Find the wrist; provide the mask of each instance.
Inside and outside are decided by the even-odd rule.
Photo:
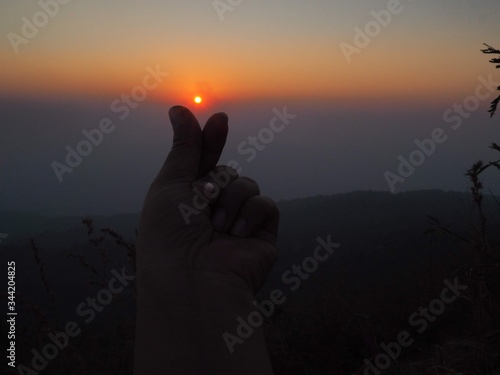
[[[169,266],[171,267],[149,267],[138,271],[138,311],[136,355],[148,357],[152,360],[141,360],[141,363],[157,363],[157,356],[161,357],[165,367],[178,369],[179,373],[188,374],[197,372],[220,374],[273,374],[261,327],[253,328],[250,334],[243,339],[236,336],[239,317],[245,318],[256,309],[252,292],[245,282],[233,275]],[[241,363],[253,363],[251,367],[240,368]],[[230,345],[235,337],[238,341],[238,345]],[[198,364],[203,364],[203,369],[197,368]],[[151,342],[156,337],[161,337],[155,342]],[[207,366],[212,366],[211,370],[207,372]]]

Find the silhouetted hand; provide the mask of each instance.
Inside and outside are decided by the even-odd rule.
[[[161,170],[150,188],[144,204],[139,231],[137,258],[138,288],[138,314],[136,344],[136,374],[161,373],[165,371],[182,374],[200,373],[217,374],[273,374],[262,335],[259,329],[231,355],[222,337],[225,332],[235,330],[238,316],[247,316],[252,309],[253,296],[265,281],[277,257],[276,243],[278,224],[278,211],[273,201],[259,195],[259,187],[252,179],[238,176],[235,170],[226,166],[216,166],[225,144],[228,128],[226,115],[222,113],[212,115],[202,131],[193,114],[186,107],[172,107],[169,113],[174,132],[172,148]]]

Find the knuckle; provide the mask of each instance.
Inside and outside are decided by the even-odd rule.
[[[215,173],[220,172],[229,174],[230,176],[238,178],[239,176],[239,175],[236,169],[232,168],[231,166],[225,165],[217,165],[213,170]]]
[[[244,176],[240,177],[239,177],[237,181],[248,189],[259,194],[260,194],[260,189],[258,183],[254,180],[248,177]]]
[[[264,206],[271,214],[275,214],[277,215],[279,214],[279,210],[277,205],[275,201],[269,197],[265,196],[259,196],[258,198],[261,202],[262,206]]]

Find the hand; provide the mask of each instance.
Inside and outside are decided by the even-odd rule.
[[[263,284],[277,257],[276,244],[279,212],[273,201],[259,195],[259,187],[252,179],[238,176],[235,170],[226,166],[216,166],[225,144],[228,128],[226,115],[222,113],[212,115],[202,131],[193,114],[186,107],[172,107],[169,113],[174,132],[172,148],[161,170],[151,186],[144,203],[139,230],[137,261],[138,285],[138,341],[144,332],[157,329],[152,326],[164,325],[173,342],[189,335],[194,340],[200,340],[200,329],[204,334],[208,345],[200,347],[192,361],[211,353],[211,358],[205,360],[216,368],[226,367],[238,372],[234,359],[256,356],[258,360],[267,362],[263,373],[271,373],[260,333],[247,344],[240,356],[228,357],[222,336],[224,331],[235,330],[237,314],[245,314],[252,309],[251,302],[254,294]],[[167,339],[167,346],[180,355],[187,356],[179,347],[168,344],[169,337],[161,337],[158,344]],[[240,364],[246,371],[253,366],[248,359]],[[174,329],[184,326],[184,332]],[[147,362],[139,359],[136,351],[136,361]],[[181,368],[183,374],[190,373]]]
[[[185,107],[173,107],[169,112],[174,132],[173,146],[162,169],[152,185],[145,201],[140,226],[141,267],[174,266],[236,276],[243,280],[254,293],[261,287],[277,257],[276,243],[278,224],[278,211],[273,201],[260,195],[259,187],[252,179],[239,177],[233,168],[222,166],[216,167],[226,141],[228,129],[228,117],[222,113],[215,114],[208,121],[202,132],[194,115]]]

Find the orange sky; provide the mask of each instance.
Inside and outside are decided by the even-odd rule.
[[[419,101],[428,99],[445,101],[456,95],[467,95],[474,86],[478,76],[491,74],[491,67],[479,51],[483,43],[494,38],[487,23],[481,23],[481,29],[472,29],[474,18],[457,20],[454,12],[425,2],[421,4],[405,4],[402,13],[393,16],[390,24],[371,40],[370,44],[352,56],[352,62],[348,63],[339,46],[343,42],[354,46],[355,27],[363,27],[374,18],[369,12],[383,10],[386,2],[377,1],[368,6],[349,7],[331,4],[301,5],[297,2],[286,3],[280,0],[273,6],[257,4],[244,6],[226,14],[222,22],[214,9],[195,7],[176,1],[168,8],[147,0],[142,8],[130,1],[125,1],[119,11],[90,0],[87,4],[68,4],[27,44],[16,54],[5,37],[0,52],[1,70],[0,75],[1,91],[5,94],[60,94],[116,96],[128,92],[142,81],[147,66],[159,66],[170,75],[161,86],[150,93],[149,98],[178,102],[189,100],[196,95],[206,95],[206,102],[276,97],[295,98],[312,98],[320,100],[370,99]],[[3,5],[1,5],[2,33],[20,32],[21,16],[30,17],[38,10],[37,6]],[[464,25],[471,28],[471,32],[462,32]]]

